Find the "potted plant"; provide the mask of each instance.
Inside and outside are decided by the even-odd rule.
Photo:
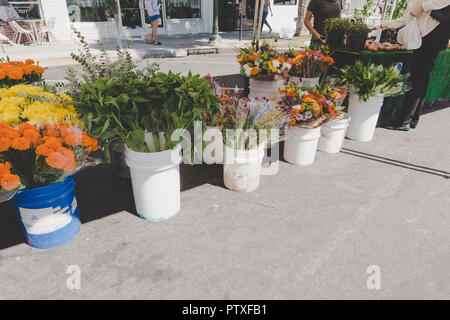
[[[282,105],[288,109],[290,116],[290,122],[286,132],[287,139],[284,146],[284,159],[291,163],[304,166],[312,164],[314,161],[318,143],[320,137],[321,125],[325,118],[322,105],[318,98],[314,93],[302,90],[298,83],[290,83],[286,88],[281,90],[283,95],[282,100]]]
[[[321,100],[324,107],[323,110],[326,117],[321,129],[321,136],[319,140],[318,149],[320,151],[328,153],[337,153],[341,150],[345,137],[346,131],[350,122],[350,116],[346,113],[342,111],[344,108],[342,104],[347,94],[347,88],[339,85],[334,81],[325,80],[320,87],[315,88],[314,92]]]
[[[298,51],[291,49],[286,52],[286,58],[291,61],[291,67],[289,71],[289,80],[293,82],[300,82],[300,87],[315,87],[319,82],[320,76],[335,62],[331,57],[326,55],[319,51],[309,50],[300,50]]]
[[[406,79],[394,65],[387,67],[370,63],[366,64],[358,60],[354,65],[344,67],[341,71],[340,78],[350,89],[350,96],[349,100],[348,113],[351,117],[351,121],[346,134],[348,138],[359,141],[370,141],[373,137],[379,115],[383,102],[385,96],[397,94],[402,91]]]
[[[19,61],[10,61],[8,57],[5,61],[5,59],[1,57],[0,62],[0,87],[10,87],[19,84],[31,84],[38,83],[42,82],[42,75],[46,69],[40,66],[35,64],[34,60],[26,59],[25,62]]]
[[[90,137],[78,127],[66,122],[44,125],[33,125],[28,122],[23,122],[14,127],[5,122],[0,122],[0,201],[11,200],[16,210],[28,243],[32,247],[43,249],[48,249],[59,246],[71,240],[79,233],[81,226],[75,193],[75,180],[73,175],[86,164],[88,153],[97,150],[97,140]]]
[[[203,111],[219,106],[219,100],[210,90],[209,84],[198,75],[183,76],[169,72],[168,74],[158,73],[150,77],[124,80],[116,79],[98,79],[94,84],[88,83],[84,84],[77,105],[78,112],[92,135],[99,138],[102,144],[106,145],[119,138],[125,142],[125,158],[130,170],[137,213],[142,218],[154,221],[165,220],[177,214],[180,209],[180,178],[179,171],[181,143],[182,136],[172,137],[178,130],[191,129],[195,120],[203,121]]]
[[[281,97],[278,89],[284,87],[284,79],[291,66],[287,59],[274,48],[264,41],[261,46],[245,48],[242,48],[238,57],[238,61],[241,67],[241,72],[250,78],[250,92],[249,97],[254,98],[258,97],[261,98],[266,97],[273,102],[277,103]]]
[[[351,22],[348,28],[347,32],[346,49],[353,51],[360,51],[364,49],[365,45],[368,35],[371,31],[371,28],[364,23],[360,21],[354,21],[356,22]]]
[[[324,24],[326,35],[326,43],[330,46],[328,47],[335,49],[344,47],[344,37],[349,27],[350,23],[351,23],[349,19],[333,18],[324,20]]]
[[[224,184],[228,189],[239,192],[250,192],[258,188],[260,182],[260,178],[262,162],[265,152],[266,143],[269,136],[269,130],[282,128],[288,120],[288,115],[286,111],[279,106],[273,104],[266,98],[256,98],[254,99],[242,98],[237,94],[222,99],[222,107],[214,123],[224,129],[225,152],[223,169],[224,179]]]

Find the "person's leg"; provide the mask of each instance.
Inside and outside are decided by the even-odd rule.
[[[433,68],[437,56],[439,52],[443,47],[443,43],[447,43],[448,39],[448,34],[445,27],[439,26],[429,34],[423,38],[422,45],[418,50],[414,51],[411,75],[412,88],[406,95],[400,115],[395,122],[395,126],[399,127],[406,126],[416,127],[422,110],[430,78],[430,74]]]
[[[262,18],[261,31],[263,30],[264,24],[268,23],[267,22],[266,20],[268,15],[268,10],[266,13],[264,10]]]
[[[155,19],[157,20],[152,21],[152,34],[153,42],[154,44],[158,44],[159,42],[157,40],[157,34],[159,23],[159,19]]]

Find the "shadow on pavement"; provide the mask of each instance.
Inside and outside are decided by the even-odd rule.
[[[84,223],[103,218],[122,211],[126,211],[137,216],[135,208],[131,182],[130,178],[122,178],[117,176],[113,167],[109,165],[101,165],[96,167],[90,167],[83,170],[76,175],[76,195],[81,219],[83,224]],[[217,186],[223,186],[221,165],[198,165],[192,166],[182,164],[180,169],[181,173],[181,192],[186,191],[204,184],[211,184]],[[13,207],[9,202],[0,203],[0,250],[26,242],[25,238],[15,211]]]

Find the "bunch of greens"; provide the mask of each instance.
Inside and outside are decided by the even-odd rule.
[[[76,29],[72,28],[75,35],[78,39],[80,46],[78,53],[71,53],[72,59],[81,65],[81,73],[74,68],[68,68],[65,79],[68,81],[67,90],[72,97],[77,98],[81,93],[81,87],[83,83],[88,83],[93,84],[99,79],[123,79],[123,80],[149,77],[159,70],[159,65],[154,63],[142,69],[138,69],[138,64],[132,57],[127,47],[123,49],[119,47],[116,48],[116,58],[110,57],[103,42],[97,41],[101,53],[97,56],[93,54],[84,36]]]
[[[168,74],[158,73],[150,77],[123,79],[98,79],[93,83],[87,82],[82,85],[80,94],[76,101],[76,110],[86,125],[89,134],[100,139],[101,144],[105,145],[105,151],[108,160],[109,156],[107,146],[112,141],[119,139],[123,140],[132,150],[139,152],[156,152],[171,149],[180,142],[171,140],[172,134],[176,129],[192,129],[194,120],[205,121],[203,116],[206,111],[213,113],[217,112],[220,105],[219,99],[211,92],[209,83],[199,76],[190,73],[186,76],[169,72]],[[154,145],[151,150],[146,141],[146,133],[153,133]],[[161,134],[164,139],[159,139]]]
[[[365,37],[370,33],[372,29],[366,24],[362,22],[358,21],[357,21],[350,23],[348,27],[347,32],[351,34],[358,34]]]
[[[402,75],[396,66],[385,67],[381,65],[376,65],[372,63],[365,64],[358,60],[355,64],[346,66],[340,71],[340,80],[358,94],[360,101],[366,101],[370,98],[378,95],[387,96],[401,93],[406,81],[406,76]]]
[[[324,24],[326,33],[339,32],[347,32],[351,23],[352,22],[348,19],[335,18],[325,19]]]

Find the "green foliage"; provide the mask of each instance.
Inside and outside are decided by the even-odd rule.
[[[399,70],[393,65],[389,67],[385,67],[381,65],[375,65],[372,63],[365,64],[358,60],[355,64],[347,66],[341,69],[340,80],[357,93],[361,101],[366,101],[370,98],[377,95],[391,95],[400,92],[406,79],[406,77],[400,74]]]
[[[366,36],[370,33],[372,29],[365,24],[365,23],[357,21],[356,21],[349,24],[347,32],[350,33],[354,33],[358,34],[362,36]]]
[[[334,18],[329,18],[331,19],[326,19],[324,22],[325,30],[327,33],[336,32],[347,32],[351,23],[352,22],[348,19]]]
[[[127,47],[123,49],[119,47],[116,48],[116,58],[112,59],[109,55],[103,42],[97,41],[100,49],[100,54],[96,57],[92,52],[89,44],[79,31],[72,27],[74,33],[78,39],[81,47],[78,53],[71,53],[72,59],[81,65],[81,73],[74,68],[68,68],[65,79],[69,82],[67,89],[69,95],[76,99],[81,93],[80,90],[83,83],[89,83],[93,84],[99,79],[121,79],[125,80],[130,79],[149,77],[159,70],[159,66],[156,62],[143,69],[139,69],[136,61],[132,57]]]
[[[392,19],[397,19],[401,17],[404,13],[406,9],[408,4],[408,0],[398,0],[395,7],[392,17]]]
[[[333,18],[324,20],[325,29],[327,33],[336,32],[353,33],[357,33],[366,36],[371,30],[371,28],[361,21],[351,21],[350,19]]]
[[[87,82],[82,85],[81,92],[76,101],[76,108],[81,118],[85,123],[89,134],[100,139],[106,147],[109,142],[118,139],[124,140],[132,150],[139,152],[150,152],[149,146],[145,142],[145,132],[152,132],[156,138],[158,133],[164,133],[165,145],[155,138],[156,152],[171,149],[180,142],[171,140],[172,133],[178,129],[191,129],[195,120],[204,121],[203,113],[208,112],[213,113],[218,111],[220,100],[211,92],[209,83],[198,75],[183,76],[169,72],[168,74],[162,73],[156,73],[148,77],[121,79],[114,78],[108,79],[98,79],[93,83]]]

